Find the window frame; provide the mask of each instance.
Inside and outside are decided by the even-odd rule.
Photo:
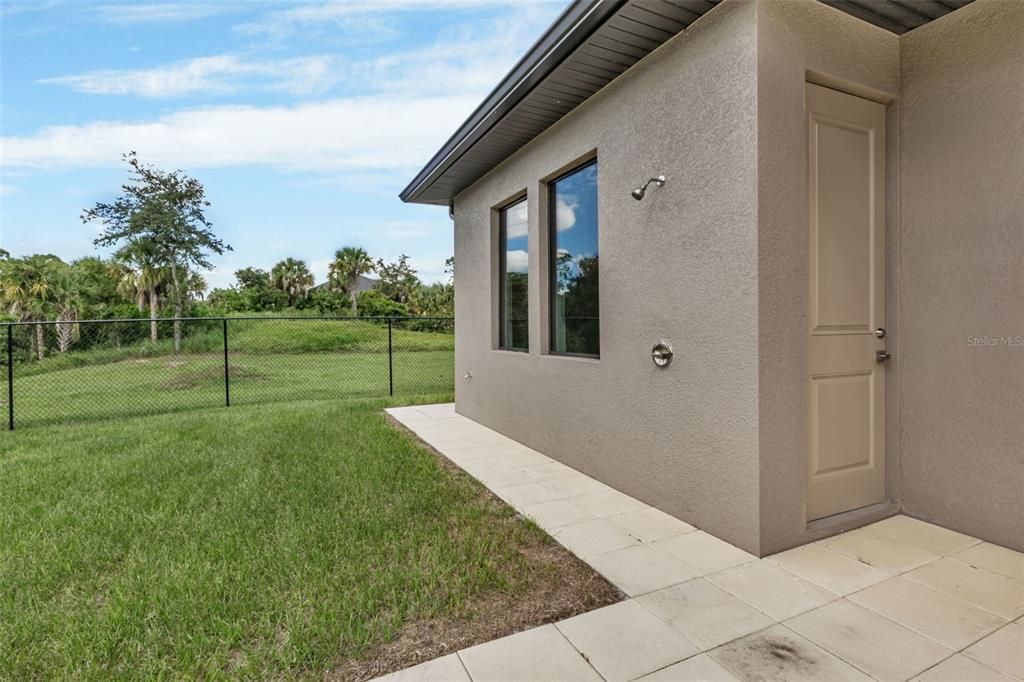
[[[529,202],[528,192],[524,191],[495,208],[498,219],[497,239],[498,255],[498,305],[497,309],[498,321],[498,329],[497,350],[528,354],[530,350],[529,331],[530,323],[529,288],[530,270],[528,264],[527,273],[528,290],[527,295],[527,336],[525,348],[510,346],[506,345],[506,309],[507,255],[507,218],[508,210],[524,202]],[[529,220],[527,220],[527,251],[529,254]],[[527,215],[530,208],[527,203]]]
[[[556,311],[555,298],[557,294],[557,235],[558,231],[557,220],[557,197],[556,184],[566,178],[591,166],[597,166],[598,158],[593,156],[546,180],[547,237],[547,301],[548,313],[547,354],[554,356],[597,360],[601,358],[600,305],[600,295],[598,299],[599,314],[597,319],[598,335],[598,350],[597,354],[560,351],[555,349]],[[600,234],[599,218],[597,223],[598,239]]]

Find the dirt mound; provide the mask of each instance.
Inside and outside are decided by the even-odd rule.
[[[180,369],[173,375],[160,382],[160,388],[175,390],[185,390],[224,382],[224,367],[215,365],[199,369]],[[262,380],[266,378],[265,374],[237,365],[229,365],[229,377],[232,382],[238,379],[254,381]]]

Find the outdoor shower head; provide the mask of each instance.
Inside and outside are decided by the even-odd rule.
[[[639,201],[643,199],[646,193],[647,187],[653,183],[657,186],[660,187],[664,186],[666,179],[664,175],[658,175],[660,176],[650,178],[646,183],[632,190],[631,195],[635,200]]]

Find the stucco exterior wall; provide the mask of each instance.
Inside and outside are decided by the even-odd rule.
[[[456,334],[456,411],[748,550],[759,553],[757,214],[756,5],[752,0],[731,0],[713,10],[457,197],[455,203],[458,322]],[[595,151],[599,166],[601,359],[593,360],[546,355],[547,306],[542,294],[542,179]],[[531,349],[528,354],[496,350],[492,208],[525,189],[529,195]],[[670,369],[657,369],[650,359],[651,346],[663,337],[672,341],[677,355]],[[630,190],[651,175],[666,174],[668,183],[637,203]]]
[[[808,80],[880,102],[890,102],[899,95],[900,81],[898,36],[815,1],[758,2],[758,188],[759,244],[758,249],[760,480],[762,553],[773,553],[837,531],[833,526],[807,528],[805,507],[806,465],[807,300],[809,256],[809,214],[805,85]],[[887,394],[887,474],[897,471],[895,395]],[[887,167],[893,169],[899,144],[890,134],[887,147]],[[887,214],[894,216],[899,186],[890,181]],[[893,498],[898,483],[888,475],[887,492]],[[855,524],[870,522],[876,518],[869,515],[850,520]],[[897,335],[895,315],[888,317],[889,331]],[[893,311],[892,292],[888,291],[887,311]],[[889,237],[898,227],[888,220]],[[887,115],[887,134],[894,117]],[[879,509],[881,516],[893,510]],[[891,270],[889,280],[898,279]]]
[[[902,70],[901,160],[900,339],[898,350],[901,393],[901,495],[904,509],[911,515],[1024,551],[1024,345],[1024,233],[1024,3],[1008,0],[980,0],[901,38]],[[1017,345],[977,345],[976,338],[1015,337]]]
[[[902,510],[914,516],[1024,551],[1024,275],[1024,48],[1024,2],[982,0],[900,37],[812,0],[727,0],[459,195],[455,201],[457,411],[757,555],[771,554]],[[886,213],[887,348],[894,354],[886,373],[886,503],[811,524],[806,522],[808,215],[805,81],[811,81],[887,104]],[[547,355],[545,180],[596,153],[599,168],[601,359],[595,360]],[[530,353],[497,351],[497,248],[493,209],[526,190],[529,198]],[[650,347],[662,337],[672,341],[677,355],[669,370],[655,368]],[[638,203],[628,194],[634,186],[659,173],[669,180]]]

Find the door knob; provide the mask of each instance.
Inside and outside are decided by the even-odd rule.
[[[876,352],[876,361],[880,363],[885,362],[892,358],[889,352],[882,350]]]
[[[886,329],[880,327],[875,330],[874,334],[877,338],[882,339],[880,338],[885,338],[887,334]]]

